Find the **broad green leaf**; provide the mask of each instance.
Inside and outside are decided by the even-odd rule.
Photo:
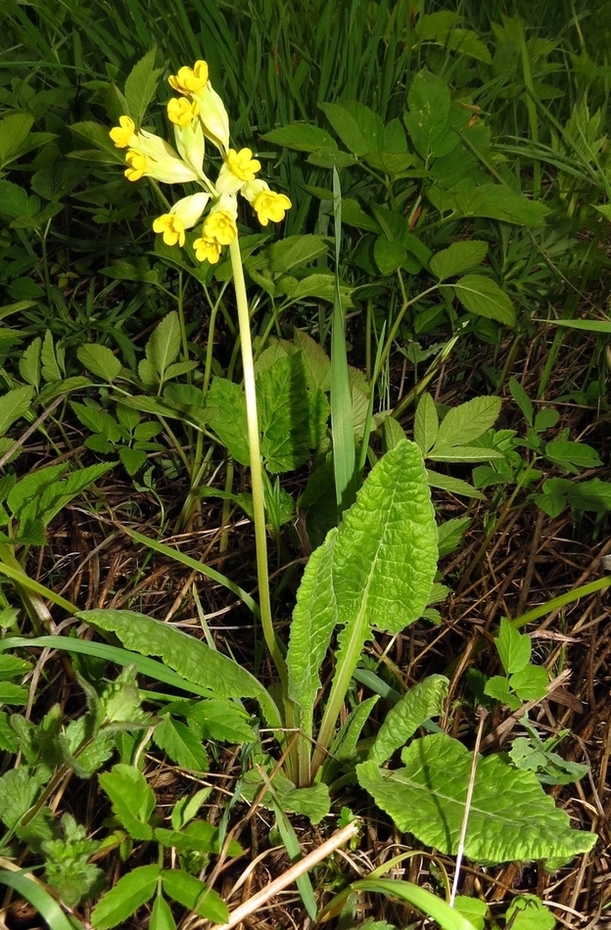
[[[47,328],[43,341],[41,353],[42,371],[43,379],[47,382],[51,382],[61,381],[63,376],[60,364],[62,353],[60,347],[55,347],[52,332]]]
[[[27,191],[15,183],[5,180],[0,180],[0,215],[14,219],[28,214],[28,196]]]
[[[458,299],[467,310],[477,315],[496,320],[507,325],[514,326],[516,321],[514,308],[510,299],[492,279],[476,274],[469,274],[453,283],[452,287]]]
[[[520,634],[504,616],[501,620],[498,635],[495,639],[495,645],[506,674],[510,675],[521,670],[530,662],[532,646],[530,638],[527,634]]]
[[[250,718],[246,711],[235,702],[217,699],[201,701],[191,707],[188,716],[190,724],[194,724],[201,729],[203,738],[229,742],[238,744],[251,742],[255,742],[256,738]]]
[[[34,498],[38,498],[48,488],[53,488],[66,472],[69,464],[60,462],[31,472],[19,480],[13,487],[7,497],[7,504],[12,514],[17,516],[21,513],[22,509],[32,502]]]
[[[381,235],[377,237],[374,246],[374,259],[380,271],[383,275],[390,275],[400,268],[407,258],[407,250],[402,244],[396,241],[389,241],[386,235]]]
[[[244,392],[240,386],[226,379],[217,377],[213,380],[206,399],[206,415],[214,431],[234,459],[242,465],[248,465],[250,460],[247,436],[246,404]]]
[[[100,773],[99,782],[102,788],[110,798],[113,810],[122,824],[135,839],[150,840],[153,834],[152,827],[148,822],[155,807],[155,795],[142,773],[133,766],[121,763],[117,763],[110,772]]]
[[[538,700],[546,695],[549,682],[549,673],[545,667],[528,664],[527,666],[512,674],[508,683],[522,701]]]
[[[0,682],[0,703],[16,705],[27,705],[29,694],[28,690],[11,682]]]
[[[439,280],[443,280],[466,271],[481,263],[487,254],[488,246],[486,242],[474,240],[461,240],[453,243],[446,249],[435,254],[430,261],[430,269]]]
[[[546,795],[534,774],[516,769],[501,754],[478,759],[464,852],[472,861],[494,863],[518,860],[525,861],[558,857],[568,859],[591,849],[597,840],[596,835],[571,829],[568,814],[554,806],[553,799]],[[393,771],[381,770],[369,760],[357,767],[358,782],[373,796],[377,804],[390,815],[401,831],[412,833],[421,841],[449,855],[455,855],[457,851],[472,763],[472,754],[460,743],[442,732],[413,741],[402,753],[403,768]]]
[[[147,360],[159,377],[159,380],[163,380],[167,368],[176,358],[180,350],[180,323],[177,311],[170,311],[156,327],[147,343],[145,350]]]
[[[278,359],[272,367],[266,369],[256,380],[261,434],[261,452],[269,472],[274,473],[294,470],[307,461],[312,450],[318,447],[325,433],[330,407],[323,391],[312,391],[308,389],[302,353],[295,354]]]
[[[40,360],[42,341],[41,337],[36,337],[28,347],[24,351],[19,361],[19,372],[22,379],[37,390],[39,389],[41,370],[40,372],[41,358]]]
[[[490,678],[486,683],[484,689],[484,694],[503,704],[508,706],[513,712],[521,706],[522,702],[512,691],[508,679],[499,675],[497,675]]]
[[[0,435],[4,435],[13,422],[25,414],[29,407],[34,391],[32,387],[28,386],[24,386],[10,390],[0,397]]]
[[[166,715],[163,720],[154,730],[153,737],[155,744],[161,749],[179,766],[187,771],[200,772],[207,772],[209,767],[207,754],[204,747],[193,731],[188,726]]]
[[[486,901],[461,895],[457,895],[454,906],[458,912],[471,921],[476,930],[485,930],[486,926],[486,918],[488,914],[488,906]]]
[[[176,925],[170,907],[162,896],[158,893],[154,903],[148,927],[148,930],[176,930]]]
[[[203,917],[217,924],[225,923],[228,919],[229,913],[227,906],[219,895],[194,876],[179,869],[165,870],[161,873],[164,891],[167,896],[177,901],[185,907]]]
[[[263,135],[261,139],[289,148],[306,152],[316,152],[320,150],[337,150],[337,143],[329,133],[316,126],[304,123],[294,123],[273,130]]]
[[[380,233],[380,226],[373,216],[363,210],[360,205],[356,200],[349,198],[343,198],[342,203],[342,221],[347,225],[372,232],[376,233]]]
[[[4,752],[17,753],[19,749],[19,743],[15,734],[10,724],[8,714],[0,711],[0,750]]]
[[[307,383],[310,389],[328,391],[330,387],[331,364],[329,358],[319,343],[306,333],[300,330],[295,330],[293,338],[295,346],[299,347],[302,353]]]
[[[557,925],[553,914],[535,894],[519,894],[514,897],[506,911],[506,926],[514,930],[553,930]]]
[[[409,112],[405,114],[404,119],[411,140],[419,155],[424,159],[437,158],[450,152],[458,143],[458,137],[451,128],[450,115],[451,100],[447,84],[440,78],[423,69],[413,78],[408,94]]]
[[[485,217],[521,226],[534,227],[541,226],[551,210],[539,201],[534,201],[504,185],[489,183],[479,185],[474,188],[449,193],[433,187],[429,189],[428,196],[435,205],[444,211],[451,210],[462,216]]]
[[[593,447],[581,442],[555,440],[547,443],[545,447],[545,456],[553,463],[578,475],[582,469],[599,467],[603,464],[597,452]]]
[[[470,517],[452,518],[438,525],[438,539],[439,553],[440,557],[456,550],[463,541],[464,534],[471,521]]]
[[[397,749],[403,746],[414,734],[419,727],[429,718],[439,716],[443,713],[443,704],[448,692],[449,680],[443,675],[433,675],[424,679],[408,691],[397,704],[391,708],[382,724],[367,758],[378,765],[383,765]]]
[[[35,118],[30,113],[22,112],[12,112],[3,117],[0,121],[0,170],[17,156],[28,135]],[[10,182],[0,182],[4,184]],[[0,200],[2,196],[0,191]]]
[[[335,131],[349,151],[356,156],[364,156],[370,153],[379,151],[385,138],[385,130],[383,122],[377,114],[363,104],[355,102],[342,102],[340,103],[324,103],[320,105]]]
[[[0,654],[0,681],[16,677],[21,677],[31,670],[32,666],[31,663],[12,655]]]
[[[416,445],[405,440],[387,453],[374,467],[358,494],[356,502],[344,515],[342,525],[329,533],[324,544],[310,557],[297,597],[287,658],[290,695],[304,710],[307,725],[320,683],[319,675],[335,625],[345,627],[339,635],[338,669],[342,665],[342,676],[336,672],[333,686],[340,689],[348,684],[364,643],[371,635],[372,627],[398,632],[417,619],[425,608],[436,568],[437,536],[432,505],[421,455]],[[388,577],[393,577],[393,586],[388,585]]]
[[[94,907],[91,917],[93,927],[97,930],[108,930],[120,924],[125,925],[125,921],[135,913],[137,909],[151,899],[156,890],[161,871],[157,864],[138,867],[122,877],[111,890],[106,893]]]
[[[420,449],[425,458],[428,452],[433,448],[437,440],[439,429],[439,420],[434,400],[428,392],[425,392],[420,399],[416,412],[414,427],[414,440]]]
[[[501,398],[494,396],[482,396],[475,398],[449,410],[440,425],[435,443],[435,448],[456,445],[464,446],[477,439],[493,426],[499,415],[502,403]]]
[[[154,64],[156,56],[156,49],[154,46],[145,56],[136,63],[126,80],[124,91],[129,113],[138,126],[142,123],[148,106],[154,95],[161,76],[165,72],[163,68],[155,69]]]
[[[427,470],[427,479],[431,487],[446,490],[452,493],[478,500],[486,500],[485,495],[480,491],[464,480],[441,474]]]
[[[40,518],[44,526],[48,525],[61,510],[75,497],[114,467],[115,463],[111,462],[88,466],[70,474],[54,484],[46,487],[40,497],[38,508]]]
[[[122,367],[121,363],[108,347],[96,344],[85,344],[77,348],[77,356],[80,362],[90,371],[97,376],[110,382],[114,381],[121,371]]]
[[[298,281],[287,296],[296,301],[306,297],[316,297],[322,300],[332,303],[334,299],[335,288],[333,275],[325,273],[313,273]],[[352,305],[350,288],[341,285],[339,290],[342,306],[346,308]],[[285,279],[278,282],[279,293],[283,293],[281,286]]]
[[[294,235],[279,240],[267,248],[264,254],[271,272],[285,274],[302,265],[311,263],[316,259],[326,254],[328,247],[325,237],[318,235]]]
[[[251,697],[258,701],[268,725],[281,728],[282,723],[276,706],[261,683],[245,669],[219,652],[209,648],[206,644],[174,627],[139,613],[126,610],[96,609],[78,612],[79,619],[115,633],[126,648],[148,656],[160,656],[165,664],[189,681],[207,688],[225,697]]]

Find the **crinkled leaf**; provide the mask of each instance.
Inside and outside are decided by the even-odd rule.
[[[500,755],[492,755],[478,760],[473,796],[469,814],[465,853],[473,861],[496,863],[505,861],[556,858],[568,859],[590,850],[596,841],[596,835],[571,829],[568,815],[556,807],[532,773],[517,770]],[[358,782],[373,796],[377,804],[391,816],[400,830],[412,833],[421,841],[449,855],[456,855],[472,763],[472,755],[463,745],[445,734],[435,734],[412,742],[402,753],[404,768],[393,771],[381,770],[372,762],[366,762],[357,767]]]
[[[126,648],[148,656],[160,656],[164,663],[188,681],[206,687],[220,695],[233,698],[250,697],[258,701],[269,726],[283,726],[276,706],[263,686],[254,675],[218,651],[210,649],[206,644],[174,627],[139,613],[123,610],[102,609],[78,612],[77,616],[83,620],[115,633]]]
[[[367,759],[379,765],[384,764],[398,748],[404,745],[427,719],[441,715],[443,711],[443,704],[447,695],[449,680],[443,675],[432,675],[420,682],[408,691],[397,704],[391,708],[381,726]]]
[[[151,899],[156,890],[161,870],[157,864],[138,867],[122,877],[111,890],[104,895],[93,910],[91,917],[92,923],[95,930],[107,930],[125,922],[138,908]]]

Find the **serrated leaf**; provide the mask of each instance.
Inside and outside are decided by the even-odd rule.
[[[146,345],[145,349],[146,359],[158,376],[159,380],[163,380],[167,368],[176,358],[180,350],[181,339],[180,334],[180,323],[177,311],[170,311],[156,327]]]
[[[24,386],[10,390],[0,397],[0,436],[4,434],[12,424],[14,422],[26,413],[29,408],[34,391],[32,387],[28,386]]]
[[[170,907],[162,896],[158,894],[155,900],[151,914],[148,930],[176,930],[176,925]]]
[[[498,450],[481,446],[460,446],[456,445],[448,446],[442,446],[438,444],[432,451],[428,453],[427,458],[432,461],[464,463],[474,463],[478,462],[505,459],[504,454]]]
[[[155,729],[153,736],[155,744],[161,749],[179,766],[187,771],[204,772],[208,771],[208,759],[207,754],[201,742],[189,727],[169,716],[165,716],[163,720]]]
[[[29,693],[27,689],[10,682],[2,681],[0,684],[0,703],[5,703],[15,705],[27,705]]]
[[[582,469],[599,467],[603,464],[596,450],[583,442],[554,440],[547,443],[545,447],[545,456],[549,461],[578,475]]]
[[[413,77],[408,95],[409,112],[405,114],[404,119],[410,138],[418,154],[424,159],[437,158],[451,151],[458,143],[458,137],[451,128],[449,119],[451,103],[448,86],[442,79],[426,70],[422,70]]]
[[[431,272],[441,281],[466,271],[481,263],[487,254],[488,247],[487,243],[475,240],[453,242],[448,248],[435,254],[430,261]]]
[[[16,753],[19,748],[19,743],[15,734],[10,725],[9,717],[5,712],[0,712],[0,750],[4,752]]]
[[[159,80],[165,69],[155,69],[154,64],[157,50],[154,46],[145,56],[136,63],[126,80],[124,90],[129,114],[139,126],[145,115],[148,105],[155,94]]]
[[[414,427],[414,440],[425,457],[429,451],[433,448],[437,440],[439,428],[439,420],[434,401],[429,393],[425,391],[420,400],[416,412]]]
[[[522,194],[515,192],[505,185],[487,183],[468,190],[461,190],[448,195],[454,202],[456,211],[463,216],[485,217],[522,226],[531,227],[541,226],[551,211],[540,201],[534,201]],[[429,189],[429,196],[434,202],[435,194],[433,189]]]
[[[195,704],[189,712],[188,717],[190,723],[195,723],[201,728],[204,738],[241,744],[255,741],[255,736],[249,716],[241,707],[234,702],[217,699],[202,701]]]
[[[521,701],[512,693],[508,679],[502,676],[492,676],[486,683],[484,689],[484,694],[503,704],[507,705],[513,710],[518,709],[521,705]]]
[[[348,675],[346,667],[355,666],[364,643],[371,635],[372,626],[397,632],[416,620],[425,608],[436,568],[437,536],[433,510],[420,451],[414,443],[404,440],[387,453],[374,467],[358,494],[356,502],[344,515],[342,525],[329,533],[324,544],[311,555],[298,592],[287,659],[290,695],[309,717],[320,683],[319,675],[335,625],[345,627],[339,635],[338,667],[344,662],[343,675]],[[394,579],[392,587],[387,583],[390,576]]]
[[[148,822],[155,807],[155,795],[142,773],[133,766],[118,762],[111,771],[100,774],[99,779],[100,786],[110,798],[113,810],[123,825],[133,838],[144,840],[151,839],[153,834],[152,828]]]
[[[264,254],[271,272],[285,274],[303,265],[312,263],[315,259],[325,255],[328,249],[328,243],[324,236],[308,234],[290,236],[277,241],[267,248]]]
[[[383,275],[390,275],[400,268],[407,258],[407,250],[402,244],[396,241],[390,241],[384,234],[377,237],[374,246],[374,259],[380,271]]]
[[[4,116],[0,122],[0,169],[5,167],[16,156],[27,137],[35,118],[28,112],[12,112]]]
[[[161,872],[164,891],[169,897],[177,901],[185,907],[203,917],[217,924],[223,924],[228,920],[229,912],[226,904],[219,895],[194,876],[178,869]]]
[[[148,656],[160,656],[164,663],[188,681],[201,685],[222,696],[230,698],[253,698],[258,701],[269,725],[282,728],[282,723],[276,706],[261,683],[245,669],[218,651],[209,648],[206,644],[174,627],[142,614],[126,610],[99,610],[79,611],[76,616],[85,621],[115,633],[126,648]]]
[[[122,368],[121,362],[117,359],[113,353],[108,347],[96,344],[85,344],[77,348],[77,356],[80,362],[90,371],[97,376],[112,383],[120,373]]]
[[[272,143],[299,151],[310,152],[316,152],[320,150],[337,150],[337,143],[329,133],[314,125],[303,123],[294,123],[273,130],[265,134],[261,138]]]
[[[206,413],[213,430],[234,459],[242,465],[248,465],[250,460],[247,436],[246,404],[244,392],[240,386],[226,379],[217,377],[213,379],[206,400]]]
[[[404,695],[398,703],[391,708],[382,724],[367,758],[379,765],[384,764],[396,750],[405,744],[425,721],[432,717],[440,716],[443,712],[443,705],[448,692],[449,680],[443,675],[432,675],[419,682]]]
[[[516,320],[513,305],[509,297],[499,287],[494,281],[481,275],[469,274],[454,282],[452,286],[459,301],[468,311],[480,316],[497,321],[506,325],[515,326]]]
[[[19,372],[22,379],[37,390],[39,389],[41,371],[40,370],[40,361],[42,341],[41,337],[36,337],[28,347],[24,351],[19,361]]]
[[[498,635],[495,639],[495,645],[504,669],[507,675],[520,671],[529,663],[532,649],[530,637],[519,632],[506,618],[502,618]]]
[[[331,363],[329,358],[322,347],[308,334],[300,330],[294,330],[294,344],[302,351],[304,368],[308,385],[313,390],[328,391],[330,387]]]
[[[500,398],[495,396],[480,396],[449,410],[439,428],[435,444],[435,449],[455,445],[465,446],[482,435],[493,426],[499,415],[502,402]]]
[[[56,350],[53,338],[51,331],[47,329],[44,335],[41,353],[42,373],[43,379],[47,382],[54,382],[62,380],[62,372],[58,363],[59,349]]]
[[[549,674],[546,668],[529,664],[523,668],[511,675],[508,683],[522,701],[538,700],[546,695],[549,682]]]
[[[384,125],[380,117],[364,104],[355,102],[343,102],[339,103],[322,103],[321,107],[338,136],[351,153],[357,156],[364,156],[372,152],[377,152],[382,146],[385,136],[385,130]]]
[[[110,930],[114,927],[125,922],[141,906],[151,899],[156,890],[161,871],[159,865],[149,865],[136,868],[121,878],[112,889],[104,895],[94,908],[91,917],[92,923],[95,930]]]
[[[517,770],[500,755],[491,755],[478,761],[464,852],[472,861],[494,863],[517,860],[522,861],[560,857],[568,859],[591,849],[597,839],[595,835],[571,829],[568,815],[555,807],[553,799],[545,794],[533,773]],[[381,770],[371,761],[357,766],[358,782],[373,796],[377,804],[391,816],[400,830],[412,833],[421,841],[449,855],[456,855],[463,818],[472,762],[471,753],[460,743],[445,734],[434,734],[412,742],[402,753],[404,768],[394,771]]]
[[[463,541],[464,534],[471,521],[470,517],[452,518],[438,525],[438,539],[439,553],[440,557],[455,551]]]
[[[431,487],[449,491],[449,492],[478,500],[486,500],[485,495],[480,491],[464,480],[441,474],[427,469],[427,479]]]

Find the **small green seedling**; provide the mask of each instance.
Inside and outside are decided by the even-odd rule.
[[[495,640],[495,645],[505,672],[504,676],[494,676],[487,681],[484,690],[484,694],[507,705],[513,711],[518,710],[524,701],[537,700],[545,696],[549,677],[547,670],[543,667],[534,665],[530,662],[532,646],[529,636],[518,632],[507,619],[502,618],[499,633]]]

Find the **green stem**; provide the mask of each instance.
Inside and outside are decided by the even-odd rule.
[[[247,296],[239,241],[237,236],[229,247],[237,306],[245,392],[250,463],[258,580],[262,628],[267,647],[275,665],[286,696],[288,683],[286,664],[273,628],[269,581],[263,478],[255,382],[254,361]]]

